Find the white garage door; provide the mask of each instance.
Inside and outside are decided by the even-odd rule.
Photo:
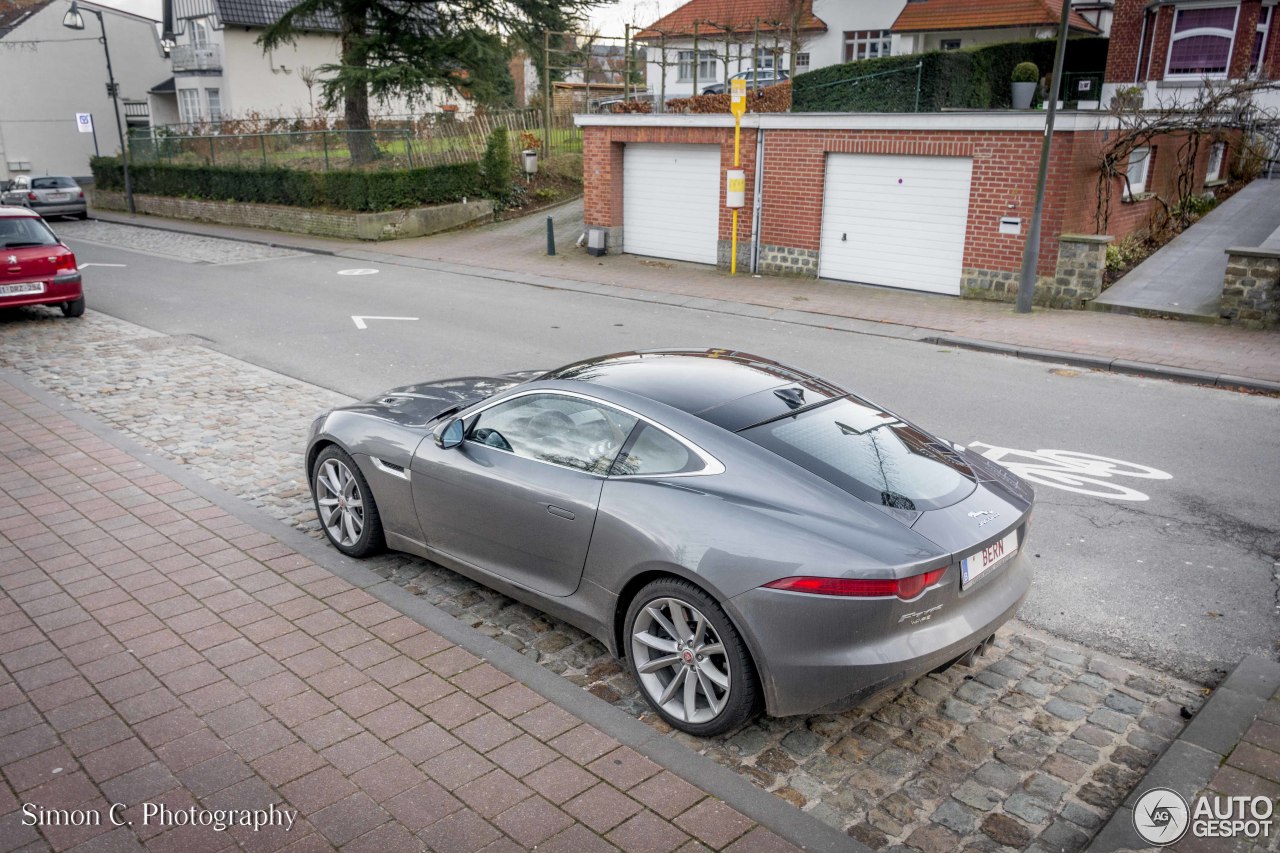
[[[833,154],[827,155],[820,257],[820,275],[829,278],[949,294],[959,294],[969,201],[972,161],[968,158],[891,155]]]
[[[720,147],[715,145],[683,145],[629,144],[625,148],[623,170],[623,248],[627,253],[713,264],[717,262],[717,249],[720,179]]]

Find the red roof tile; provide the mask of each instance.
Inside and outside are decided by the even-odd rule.
[[[1063,0],[910,0],[891,28],[894,33],[1020,27],[1057,26],[1060,20]],[[1073,12],[1068,22],[1072,30],[1096,34],[1100,31],[1078,13]]]
[[[691,0],[635,35],[639,39],[656,39],[665,34],[667,36],[692,36],[695,20],[698,24],[699,33],[713,36],[723,33],[729,28],[738,33],[752,33],[759,19],[761,32],[772,32],[775,28],[784,30],[788,28],[789,11],[796,0]],[[822,32],[827,30],[827,25],[813,14],[811,0],[804,2],[800,27],[804,32]]]

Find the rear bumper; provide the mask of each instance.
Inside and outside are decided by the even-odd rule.
[[[42,216],[57,215],[73,215],[87,212],[87,205],[85,199],[78,199],[73,201],[50,203],[41,203],[33,202],[29,204],[29,208]]]
[[[768,713],[774,716],[839,712],[888,687],[911,681],[959,658],[983,642],[1016,613],[1030,589],[1031,569],[1020,552],[997,576],[988,578],[960,597],[945,588],[928,591],[909,605],[916,621],[883,623],[884,602],[801,594],[758,588],[729,599],[726,609],[748,636],[762,681]],[[954,565],[944,579],[944,584],[960,584]]]
[[[45,292],[36,294],[0,295],[0,308],[44,304],[58,304],[75,300],[83,297],[82,278],[79,273],[58,275],[50,281],[46,281]]]

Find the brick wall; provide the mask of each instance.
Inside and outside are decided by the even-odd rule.
[[[1034,210],[1036,180],[1043,136],[1039,130],[991,130],[863,129],[783,126],[765,130],[760,234],[760,272],[816,276],[820,249],[827,155],[845,153],[971,158],[972,173],[960,286],[972,295],[1001,298],[1010,275],[1020,271],[1027,232]],[[1064,234],[1097,235],[1100,231],[1117,240],[1146,229],[1162,204],[1154,198],[1123,202],[1123,179],[1113,179],[1106,218],[1099,218],[1099,163],[1106,146],[1114,141],[1116,130],[1061,130],[1055,133],[1043,207],[1037,275],[1052,281],[1062,278],[1059,258]],[[681,126],[677,118],[671,124],[591,125],[584,127],[585,223],[610,228],[625,250],[621,171],[626,143],[673,143],[718,145],[721,156],[721,195],[725,170],[732,165],[732,127]],[[1176,198],[1175,178],[1184,138],[1164,137],[1155,140],[1155,153],[1146,188],[1168,201]],[[739,227],[740,252],[749,244],[755,173],[755,130],[742,130],[742,165],[747,175],[747,199]],[[1078,303],[1091,295],[1088,286],[1058,283],[1053,304]],[[721,207],[718,235],[721,266],[727,264],[731,212]],[[1201,143],[1195,173],[1197,190],[1202,187],[1211,142]],[[1022,218],[1022,234],[1000,234],[998,221],[1007,215]]]
[[[1147,0],[1116,0],[1108,47],[1105,81],[1109,83],[1131,84],[1135,81],[1134,72],[1137,67],[1139,47],[1142,36],[1142,21]]]
[[[1148,37],[1152,43],[1149,67],[1150,73],[1145,79],[1156,81],[1163,80],[1167,61],[1175,10],[1173,6],[1159,6],[1154,25],[1154,33],[1149,32]]]

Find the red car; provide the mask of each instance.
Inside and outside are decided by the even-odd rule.
[[[26,208],[0,207],[0,308],[41,304],[58,305],[66,317],[79,317],[85,312],[85,301],[80,273],[74,253],[62,243],[39,215]]]

